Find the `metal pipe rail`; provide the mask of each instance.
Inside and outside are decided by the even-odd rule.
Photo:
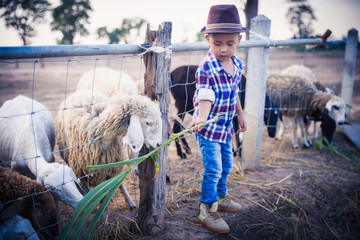
[[[145,51],[137,44],[109,44],[107,45],[64,45],[42,46],[32,46],[10,47],[0,47],[0,59],[13,59],[36,58],[63,57],[80,56],[103,55],[132,54],[139,54]],[[302,39],[280,40],[250,40],[241,42],[238,48],[261,47],[272,47],[309,44],[313,45],[322,43],[324,41],[320,38],[316,38],[314,39]],[[197,51],[208,49],[208,44],[205,42],[197,42],[193,43],[172,43],[172,52]]]

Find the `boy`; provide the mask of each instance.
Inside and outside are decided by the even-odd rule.
[[[228,233],[230,229],[226,222],[220,216],[217,210],[221,210],[229,212],[239,212],[241,209],[241,205],[232,201],[226,197],[226,183],[227,177],[232,168],[233,162],[233,157],[231,140],[233,132],[232,119],[236,111],[239,122],[241,132],[246,131],[246,124],[244,120],[244,114],[238,96],[239,86],[243,64],[234,54],[240,42],[242,37],[239,33],[249,31],[241,25],[237,8],[233,5],[215,5],[210,8],[207,24],[200,32],[206,35],[206,39],[210,49],[208,55],[198,69],[196,73],[196,84],[197,88],[194,97],[194,106],[195,110],[193,120],[189,123],[188,128],[194,126],[191,132],[196,132],[195,134],[199,147],[202,160],[205,168],[202,185],[202,193],[200,199],[200,213],[197,220],[206,228],[211,231],[218,233]],[[207,125],[201,129],[196,125],[210,119],[220,114],[218,121]]]

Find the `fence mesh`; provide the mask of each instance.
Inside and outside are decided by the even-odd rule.
[[[65,110],[59,108],[60,103],[76,90],[77,83],[83,73],[105,66],[127,73],[141,86],[143,81],[144,72],[143,59],[138,56],[100,56],[98,57],[81,57],[64,58],[4,61],[0,61],[0,104],[19,95],[23,95],[38,101],[46,106],[54,118],[58,112]],[[201,180],[203,168],[195,139],[191,133],[182,137],[187,140],[190,149],[184,149],[183,143],[179,141],[186,159],[181,159],[173,142],[169,145],[167,164],[167,175],[170,181],[167,185],[167,206],[188,198],[198,197],[201,190]],[[290,49],[270,49],[268,72],[278,73],[290,65],[295,64],[305,65],[312,70],[320,82],[335,92],[335,94],[339,94],[341,85],[341,76],[344,65],[343,61],[344,51],[325,52],[319,51],[310,51],[300,52]],[[194,84],[194,76],[189,73],[190,66],[197,66],[206,55],[207,51],[197,51],[199,52],[173,53],[171,71],[181,66],[185,66],[187,70],[183,82],[170,84],[170,92],[175,88],[181,88],[185,94],[183,98],[185,111],[179,112],[175,105],[175,98],[171,98],[169,110],[169,129],[173,129],[175,123],[180,124],[180,128],[186,126],[190,120],[192,111],[188,105],[192,101],[191,96],[194,94],[186,90]],[[119,190],[110,205],[112,219],[117,218],[126,221],[135,217],[137,211],[129,211],[127,206]],[[125,180],[129,192],[137,206],[139,197],[138,180],[134,173]],[[270,124],[265,122],[263,134],[263,152],[272,151],[276,141],[267,137],[266,128]],[[62,222],[66,223],[73,213],[73,208],[61,203]],[[63,162],[56,144],[54,154],[57,162]],[[245,55],[244,50],[240,50],[236,53],[239,58],[243,60]],[[15,114],[7,116],[0,116],[0,120],[7,118],[16,118]],[[12,162],[1,162],[0,166],[8,166]],[[12,161],[27,160],[36,156],[30,156],[25,159],[15,159]],[[236,159],[242,161],[238,151]],[[241,147],[234,144],[234,150]],[[284,106],[279,106],[280,110],[284,110]],[[92,144],[90,141],[80,144]],[[264,110],[272,110],[270,107]],[[2,202],[1,206],[7,204]],[[67,146],[72,148],[77,146]],[[144,90],[140,89],[140,93]]]

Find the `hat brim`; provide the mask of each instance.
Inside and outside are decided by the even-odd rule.
[[[238,28],[222,28],[210,29],[206,30],[206,26],[202,28],[200,32],[202,34],[219,33],[236,33],[249,32],[249,30],[248,29],[244,27],[240,29]]]

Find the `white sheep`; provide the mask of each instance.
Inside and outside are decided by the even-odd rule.
[[[113,69],[106,67],[100,67],[89,71],[83,74],[78,83],[77,87],[77,91],[84,90],[94,90],[98,92],[102,93],[107,96],[110,97],[116,94],[123,94],[136,95],[139,91],[137,86],[134,80],[126,73],[122,71],[117,71]]]
[[[139,89],[142,88],[141,83],[136,84],[134,80],[128,74],[123,71],[118,71],[111,68],[105,67],[100,67],[84,73],[81,77],[78,83],[77,87],[77,91],[81,91],[85,90],[96,91],[101,93],[108,97],[111,97],[118,94],[121,95],[125,94],[130,95],[135,95],[139,94]],[[133,152],[129,146],[128,138],[126,136],[123,140],[124,147],[128,153],[129,157],[133,158],[138,156],[138,152]],[[130,198],[130,197],[124,184],[123,183],[122,187],[124,194]],[[138,173],[138,169],[134,167],[133,172],[137,175]],[[132,202],[130,199],[127,201]]]
[[[283,115],[292,119],[293,123],[293,139],[292,143],[294,148],[299,148],[296,131],[298,125],[300,125],[304,147],[310,147],[312,143],[304,126],[304,116],[312,116],[317,115],[321,116],[322,123],[321,124],[322,133],[331,142],[337,124],[342,124],[345,120],[345,102],[340,98],[334,95],[322,92],[316,89],[315,85],[311,82],[301,77],[297,77],[286,75],[278,75],[270,74],[267,79],[267,93],[273,102],[278,105],[281,110]]]
[[[283,75],[298,76],[304,78],[308,81],[312,82],[318,90],[331,94],[335,94],[333,90],[329,88],[324,86],[317,78],[315,74],[311,71],[311,69],[303,65],[294,64],[284,69],[281,73]],[[313,136],[315,139],[318,138],[317,121],[321,121],[321,119],[319,119],[314,116],[310,116],[310,120],[313,120]],[[307,132],[310,123],[311,122],[307,120],[309,119],[305,119],[305,128]],[[281,129],[282,128],[284,127],[280,125]]]
[[[34,228],[37,231],[47,239],[56,239],[60,231],[60,226],[57,224],[62,220],[57,217],[55,200],[52,195],[44,185],[16,172],[11,173],[11,169],[0,166],[0,228],[4,238],[15,239],[21,239],[19,238],[10,238],[11,236],[24,233],[35,238]],[[21,227],[16,224],[23,224],[26,229],[18,229]],[[28,223],[25,219],[29,220],[32,223],[28,227]]]
[[[139,152],[144,144],[148,147],[155,147],[159,146],[162,140],[162,123],[161,114],[158,106],[147,97],[139,95],[116,95],[110,98],[96,91],[78,91],[71,95],[58,107],[65,110],[60,110],[56,118],[56,123],[57,141],[63,158],[74,170],[75,174],[79,177],[85,176],[89,173],[84,167],[88,165],[94,165],[110,163],[124,160],[129,158],[124,150],[123,139],[125,134],[132,152]],[[90,186],[95,186],[121,172],[122,167],[114,168],[104,169],[90,177]],[[136,206],[127,199],[126,200],[133,209]]]
[[[78,182],[74,173],[70,167],[55,162],[53,151],[55,144],[55,124],[52,116],[45,106],[35,100],[20,95],[13,99],[5,102],[0,109],[0,160],[6,165],[11,165],[11,169],[24,175],[35,179],[50,189],[55,198],[72,207],[75,208],[83,197],[77,188]]]

